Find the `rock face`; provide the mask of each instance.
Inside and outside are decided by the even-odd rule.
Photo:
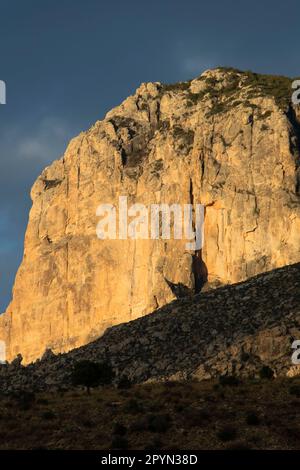
[[[275,376],[292,376],[300,374],[300,365],[293,365],[292,356],[295,351],[292,347],[293,340],[300,340],[300,263],[256,276],[242,283],[226,286],[190,297],[178,299],[148,315],[125,324],[115,326],[107,330],[103,336],[91,343],[64,354],[55,355],[49,351],[43,355],[42,359],[26,367],[20,366],[20,358],[15,359],[11,364],[0,367],[0,391],[5,392],[18,389],[41,390],[56,389],[62,387],[70,387],[70,375],[75,362],[82,360],[110,363],[114,370],[116,383],[120,382],[126,377],[130,382],[137,383],[148,381],[175,380],[195,378],[199,380],[214,378],[224,375],[233,375],[239,377],[258,377],[262,369],[266,367],[271,368]],[[300,356],[300,348],[296,354],[298,360]]]
[[[12,302],[0,320],[0,339],[6,340],[8,361],[21,352],[26,363],[35,360],[48,348],[56,352],[63,352],[90,342],[101,335],[110,326],[140,317],[172,301],[182,286],[186,292],[195,288],[195,252],[186,249],[186,240],[99,240],[96,235],[97,207],[103,203],[119,205],[119,196],[128,196],[128,203],[159,204],[203,204],[205,208],[205,242],[201,253],[196,256],[210,283],[234,283],[268,270],[300,261],[300,239],[299,112],[288,103],[292,92],[290,79],[263,76],[231,70],[217,69],[203,73],[198,79],[169,86],[158,83],[142,84],[135,93],[90,129],[71,141],[63,157],[45,169],[32,188],[31,195],[33,202],[25,238],[24,258],[16,276]]]

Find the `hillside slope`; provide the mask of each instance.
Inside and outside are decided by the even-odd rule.
[[[116,383],[126,376],[132,382],[140,383],[149,380],[160,380],[190,378],[207,379],[222,375],[257,376],[263,366],[270,366],[276,376],[297,375],[300,371],[298,366],[293,366],[291,361],[293,340],[300,339],[300,263],[257,276],[245,282],[177,300],[142,318],[108,329],[102,337],[86,346],[56,356],[49,352],[45,354],[43,359],[27,367],[20,366],[17,361],[8,366],[2,366],[0,370],[0,389],[4,391],[13,388],[27,388],[43,390],[54,387],[69,386],[70,374],[75,362],[82,359],[110,362],[116,374]]]

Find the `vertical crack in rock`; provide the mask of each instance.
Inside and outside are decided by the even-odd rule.
[[[123,167],[125,167],[127,163],[127,156],[125,151],[122,147],[121,152],[121,162]]]
[[[132,318],[133,308],[134,295],[135,283],[135,275],[136,255],[136,240],[133,240],[133,251],[132,266],[131,275],[130,294],[130,319]]]
[[[199,293],[207,281],[208,277],[208,273],[207,268],[202,258],[202,249],[198,250],[195,250],[194,254],[192,254],[192,273],[194,277],[194,289],[195,295]],[[190,176],[189,187],[189,203],[192,207],[192,228],[194,232],[196,227],[195,218],[194,196],[193,183],[192,179]]]
[[[200,176],[201,181],[200,182],[202,188],[203,184],[203,183],[205,175],[205,156],[203,150],[204,149],[201,149],[199,157],[200,163],[200,167],[201,171]]]
[[[80,159],[78,159],[77,175],[77,188],[79,191],[80,183]]]
[[[194,276],[195,286],[195,294],[198,294],[206,283],[208,279],[208,272],[207,267],[202,258],[202,249],[201,249],[197,251],[192,256],[192,271]]]
[[[66,312],[67,332],[67,336],[70,337],[70,328],[69,303],[69,288],[70,290],[69,281],[69,243],[67,240],[66,245],[66,284],[67,288],[66,297]]]
[[[294,107],[290,105],[287,113],[287,117],[292,125],[290,140],[291,153],[294,155],[295,161],[296,172],[295,185],[295,191],[298,196],[300,196],[300,116],[299,107],[295,109]]]

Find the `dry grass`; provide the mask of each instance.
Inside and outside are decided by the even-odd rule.
[[[114,448],[147,449],[155,448],[170,449],[296,449],[300,447],[300,396],[297,392],[300,388],[300,379],[286,379],[284,380],[266,380],[244,382],[234,386],[212,382],[199,383],[195,382],[138,385],[126,390],[119,390],[109,387],[95,389],[90,396],[84,391],[75,389],[64,393],[29,395],[0,398],[0,449],[109,449]]]

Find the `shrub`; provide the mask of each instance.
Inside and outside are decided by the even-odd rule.
[[[25,390],[21,390],[15,394],[15,397],[18,405],[21,410],[25,411],[30,409],[35,401],[36,398],[34,393],[30,391]]]
[[[127,449],[129,445],[128,441],[125,437],[117,435],[115,436],[114,436],[112,440],[111,447],[113,449]]]
[[[143,411],[143,407],[141,403],[136,400],[137,399],[132,398],[125,403],[124,407],[124,411],[128,413],[135,414],[139,413]]]
[[[152,432],[164,433],[165,432],[169,429],[170,425],[170,416],[167,414],[150,414],[152,415],[148,415],[147,419],[148,423],[148,430]]]
[[[36,401],[37,404],[42,405],[47,405],[49,404],[49,400],[45,398],[38,398]]]
[[[249,425],[254,425],[252,426],[258,425],[260,424],[260,420],[258,416],[255,412],[251,412],[247,414],[246,419],[246,423]]]
[[[246,442],[242,441],[238,441],[233,443],[232,443],[227,446],[227,450],[235,450],[240,451],[247,450],[251,450],[251,447]]]
[[[178,386],[178,382],[170,380],[168,380],[163,383],[164,387],[169,388],[176,388]]]
[[[149,431],[155,433],[164,433],[170,428],[171,422],[171,417],[167,414],[149,414],[143,417],[131,425],[131,431],[136,432]]]
[[[88,428],[92,429],[95,425],[94,421],[92,420],[88,417],[83,417],[80,422],[81,425],[87,428]]]
[[[55,418],[56,417],[54,413],[50,410],[49,410],[42,412],[41,418],[47,420],[51,420]]]
[[[133,422],[130,427],[131,432],[140,432],[148,430],[148,423],[146,417],[143,417]]]
[[[285,434],[287,438],[297,442],[299,442],[300,438],[300,428],[296,426],[292,427],[288,426],[284,426],[281,428],[281,432],[284,436]]]
[[[174,407],[174,411],[177,413],[180,413],[184,411],[185,409],[185,405],[181,403],[175,403]]]
[[[202,409],[189,408],[184,412],[184,417],[186,424],[189,427],[197,426],[201,426],[205,425],[206,422],[210,420],[211,415],[210,414],[208,410]]]
[[[194,141],[194,131],[192,130],[186,130],[181,127],[177,125],[178,126],[174,126],[173,130],[173,134],[174,138],[180,140],[183,148],[186,146],[188,151],[192,146]]]
[[[268,379],[270,380],[274,378],[274,372],[269,366],[265,365],[260,369],[259,374],[260,378],[263,379]]]
[[[292,395],[297,396],[295,397],[300,398],[300,385],[296,384],[292,385],[289,389],[289,393]]]
[[[132,384],[128,377],[126,375],[122,375],[124,376],[121,376],[117,384],[118,389],[127,389],[131,388]]]
[[[73,369],[71,377],[72,383],[74,385],[82,385],[86,387],[89,394],[91,389],[100,385],[110,384],[112,381],[114,376],[113,371],[110,365],[105,363],[95,363],[91,361],[87,360],[83,360],[76,363]]]
[[[220,385],[227,386],[236,386],[240,384],[240,382],[238,378],[234,376],[226,375],[219,377],[219,381]]]
[[[186,82],[179,82],[171,84],[164,84],[163,86],[163,90],[164,92],[171,91],[176,91],[174,92],[180,91],[184,91],[190,88],[190,82],[188,81]]]
[[[116,424],[115,422],[113,429],[113,433],[114,435],[123,436],[126,434],[127,430],[127,428],[122,424],[118,422]]]
[[[237,434],[236,431],[236,429],[230,426],[226,426],[224,427],[218,431],[217,436],[222,442],[227,442],[235,439]]]
[[[145,446],[144,450],[154,450],[162,448],[163,444],[161,440],[157,437],[155,437],[149,444]]]
[[[285,110],[290,100],[291,92],[290,94],[292,79],[282,76],[277,76],[257,74],[250,71],[246,71],[247,78],[244,83],[244,85],[253,91],[254,96],[263,96],[274,97],[277,104],[280,108]]]
[[[242,362],[246,362],[248,361],[250,357],[249,353],[243,351],[241,355],[241,360]]]

